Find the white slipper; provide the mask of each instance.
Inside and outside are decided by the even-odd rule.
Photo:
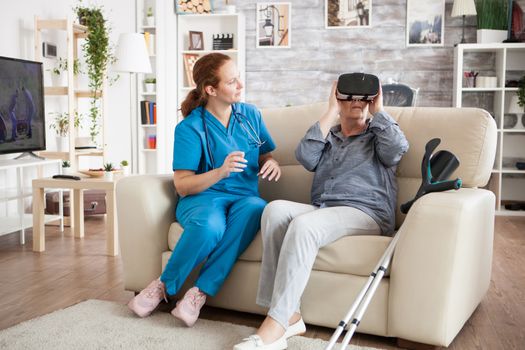
[[[286,331],[284,336],[287,339],[293,336],[300,335],[304,334],[306,331],[306,327],[304,322],[302,318],[300,318],[300,320],[289,326]]]
[[[265,345],[259,335],[251,335],[247,338],[243,339],[243,342],[238,344],[234,346],[233,350],[282,350],[287,349],[287,343],[285,335],[284,335],[272,343]]]

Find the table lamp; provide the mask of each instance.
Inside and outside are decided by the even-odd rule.
[[[477,14],[474,0],[454,0],[453,6],[451,14],[451,17],[457,17],[462,16],[463,20],[462,25],[462,38],[460,43],[466,43],[465,38],[465,19],[466,15],[475,15]]]
[[[140,33],[122,33],[119,37],[115,55],[116,61],[112,68],[116,72],[139,73],[150,73],[152,72],[150,60],[145,40],[144,35]],[[130,96],[131,100],[130,107],[130,128],[132,144],[133,144],[133,128],[134,122],[132,110],[133,101],[136,101],[136,90],[135,92],[130,78]],[[134,153],[134,146],[131,147],[132,170],[136,171],[136,161]]]

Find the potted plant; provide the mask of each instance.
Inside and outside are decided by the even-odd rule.
[[[518,105],[523,108],[525,112],[525,76],[524,76],[519,80],[518,85],[518,89],[517,93],[518,99]],[[523,125],[525,128],[525,123]]]
[[[122,160],[120,163],[121,169],[122,167],[123,175],[126,176],[130,174],[129,164],[127,160]]]
[[[232,1],[230,0],[225,0],[225,12],[231,14],[235,14],[236,10],[236,6],[235,5],[230,3]]]
[[[69,129],[69,113],[65,112],[63,113],[55,112],[49,114],[55,115],[54,121],[50,124],[50,128],[54,129],[56,133],[57,151],[60,152],[67,152],[69,149],[69,141],[68,137]],[[80,126],[81,116],[75,111],[74,125],[77,129]]]
[[[71,165],[70,161],[66,160],[64,160],[61,165],[62,167],[62,173],[66,175],[71,175],[72,173]]]
[[[156,78],[146,78],[144,81],[145,87],[145,91],[148,93],[153,93],[155,90],[156,82]]]
[[[477,24],[477,43],[499,43],[506,39],[507,39],[508,21],[508,2],[505,0],[476,0]]]
[[[113,179],[113,171],[115,170],[112,163],[110,162],[103,164],[104,174],[104,178],[105,180],[112,181]]]
[[[146,25],[150,27],[156,26],[155,25],[155,19],[153,9],[152,7],[148,7],[146,14]]]
[[[82,45],[87,67],[87,73],[89,80],[89,87],[92,93],[92,97],[90,102],[89,117],[91,121],[90,130],[90,136],[95,143],[99,132],[99,121],[100,94],[107,76],[107,69],[115,60],[109,40],[109,28],[103,14],[101,6],[92,6],[88,7],[82,6],[81,0],[78,5],[73,8],[82,24],[86,25],[88,29],[87,37]]]
[[[67,59],[65,59],[58,57],[57,63],[53,69],[47,69],[51,74],[52,85],[57,87],[66,85],[65,78],[68,74],[61,74],[67,71],[68,65]],[[77,58],[76,60],[75,58],[73,66],[73,72],[75,76],[81,73],[80,62]]]

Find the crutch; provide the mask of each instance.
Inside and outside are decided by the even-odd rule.
[[[422,183],[415,197],[410,201],[401,205],[400,209],[402,213],[406,214],[416,200],[427,193],[436,192],[460,188],[462,184],[461,179],[446,181],[459,165],[459,161],[451,152],[443,150],[431,155],[441,141],[438,137],[429,141],[425,147],[425,153],[421,165]],[[343,339],[340,350],[345,350],[357,328],[381,280],[388,268],[400,235],[396,234],[390,243],[344,318],[340,321],[325,350],[332,350],[340,336],[347,326],[351,318],[354,317]]]

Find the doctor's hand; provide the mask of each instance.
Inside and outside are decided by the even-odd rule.
[[[229,177],[232,172],[243,172],[247,166],[245,163],[249,162],[244,158],[244,152],[240,151],[234,151],[229,154],[225,159],[222,166],[219,168],[221,176],[221,178],[225,178]]]
[[[281,170],[278,163],[275,159],[271,158],[270,158],[265,161],[260,170],[258,174],[259,175],[264,179],[268,176],[268,181],[270,181],[275,178],[275,181],[278,181],[281,175]]]

